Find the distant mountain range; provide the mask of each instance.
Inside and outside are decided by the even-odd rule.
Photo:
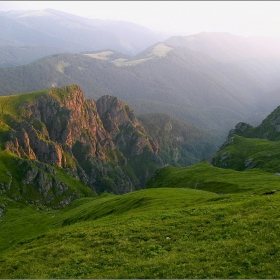
[[[238,122],[245,121],[257,125],[280,101],[278,93],[280,88],[280,40],[269,38],[236,36],[228,33],[202,33],[184,37],[176,36],[169,38],[163,38],[143,27],[130,23],[111,21],[92,20],[53,10],[43,10],[39,11],[13,11],[0,13],[2,23],[0,53],[0,64],[8,66],[26,64],[15,67],[0,68],[0,95],[15,94],[74,84],[80,85],[86,97],[97,99],[104,95],[116,96],[131,106],[138,116],[142,114],[165,113],[181,120],[210,131],[220,137],[222,143],[228,131]]]
[[[129,55],[135,55],[149,46],[159,41],[166,39],[167,37],[155,33],[147,28],[128,22],[120,21],[98,20],[88,19],[59,11],[50,9],[45,10],[0,12],[0,19],[1,23],[0,30],[0,67],[6,67],[25,64],[41,57],[52,54],[69,52],[72,53],[86,51],[93,51],[111,48]]]
[[[201,33],[188,36],[175,36],[168,39],[165,42],[170,45],[175,46],[184,46],[190,49],[206,53],[218,60],[224,62],[234,62],[256,58],[262,58],[275,57],[280,56],[280,41],[278,38],[254,36],[250,37],[239,36],[228,33],[206,32]]]
[[[171,46],[183,46],[189,49],[205,53],[209,55],[213,58],[221,62],[228,63],[232,63],[239,66],[244,70],[249,73],[257,79],[267,91],[271,91],[276,88],[280,88],[280,81],[279,77],[280,69],[280,39],[278,38],[253,36],[249,37],[238,36],[228,33],[202,32],[204,33],[196,34],[189,36],[175,36],[166,40],[165,43]]]
[[[120,54],[109,50],[104,50],[100,52],[87,52],[83,54],[58,54],[47,57],[27,65],[9,68],[0,69],[1,85],[0,94],[4,95],[39,90],[56,86],[62,86],[72,83],[79,84],[88,98],[97,98],[107,94],[116,96],[128,103],[135,111],[137,115],[148,113],[167,113],[178,119],[189,122],[219,134],[224,134],[238,122],[245,120],[252,122],[259,110],[257,106],[258,99],[264,95],[261,85],[255,78],[238,66],[226,64],[218,61],[205,54],[190,50],[185,47],[171,47],[164,43],[159,43],[150,47],[143,52],[132,58]]]

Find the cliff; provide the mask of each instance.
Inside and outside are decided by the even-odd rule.
[[[24,94],[17,96],[10,96],[0,101],[2,108],[1,120],[2,150],[10,152],[17,157],[61,169],[70,176],[79,180],[93,191],[99,193],[104,191],[116,193],[124,193],[144,187],[146,181],[158,166],[157,159],[157,145],[149,137],[131,109],[124,103],[115,97],[106,95],[96,101],[86,99],[81,89],[75,85],[52,89],[41,92]],[[36,176],[41,176],[39,170],[24,173],[21,182],[25,185],[34,180]],[[44,183],[41,178],[40,185],[37,179],[37,186],[46,195],[53,185],[60,185],[54,181],[50,184]]]

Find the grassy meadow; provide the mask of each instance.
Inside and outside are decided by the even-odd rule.
[[[1,195],[0,205],[6,204],[5,214],[0,220],[0,274],[2,278],[137,278],[193,278],[279,278],[280,274],[280,211],[280,177],[263,172],[251,171],[240,172],[215,168],[205,163],[185,168],[175,168],[169,167],[161,169],[148,184],[149,188],[123,195],[114,195],[105,193],[96,197],[78,199],[62,210],[53,210],[47,211],[37,210],[32,206],[25,206]]]

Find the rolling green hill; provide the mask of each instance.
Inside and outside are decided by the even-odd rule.
[[[277,210],[280,206],[279,187],[279,176],[251,171],[241,172],[219,169],[206,164],[200,164],[193,167],[177,169],[170,167],[163,168],[150,183],[148,187],[158,187],[119,196],[104,194],[95,198],[85,198],[77,200],[62,210],[51,210],[47,212],[12,201],[2,195],[0,206],[5,209],[5,215],[0,218],[1,259],[0,272],[3,278],[112,278],[116,279],[145,278],[149,279],[188,278],[279,278],[279,214]],[[268,194],[272,187],[278,190],[273,194]]]

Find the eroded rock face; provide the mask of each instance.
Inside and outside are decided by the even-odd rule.
[[[114,145],[110,136],[104,128],[96,109],[96,104],[94,100],[86,100],[80,88],[76,87],[71,90],[67,87],[57,90],[53,90],[52,94],[42,96],[31,103],[26,104],[23,117],[41,122],[46,126],[49,137],[51,140],[60,144],[67,150],[71,150],[77,141],[88,147],[90,154],[104,159],[104,155],[98,145],[99,143],[102,148],[114,149]]]
[[[19,156],[23,157],[27,157],[31,159],[35,159],[42,162],[61,167],[65,167],[65,159],[63,158],[62,149],[60,145],[54,142],[43,140],[34,128],[33,126],[26,122],[22,122],[18,127],[18,131],[13,131],[10,135],[11,140],[6,143],[6,148],[10,150]]]
[[[152,140],[148,138],[144,129],[135,116],[132,110],[124,103],[115,97],[106,95],[97,100],[97,110],[103,123],[105,128],[110,134],[115,144],[118,149],[123,150],[129,151],[131,156],[138,155],[142,153],[144,148],[147,147],[157,154],[157,145]]]
[[[138,156],[147,153],[148,160],[155,162],[158,145],[150,139],[132,111],[127,105],[116,98],[111,96],[103,96],[96,102],[85,98],[83,92],[78,86],[73,85],[61,88],[53,89],[27,103],[21,105],[19,109],[21,121],[14,125],[13,130],[10,134],[10,138],[5,145],[6,149],[19,156],[66,169],[70,176],[78,178],[96,192],[107,191],[117,193],[125,193],[144,186],[146,180],[151,174],[145,171],[136,178],[125,171],[125,167]],[[39,192],[46,196],[50,189],[59,182],[48,181],[44,174],[39,172],[36,177]],[[31,170],[26,176],[26,183],[32,177]]]
[[[27,185],[37,186],[38,192],[43,196],[46,203],[48,204],[52,202],[55,198],[57,196],[63,195],[68,189],[68,185],[60,181],[56,176],[55,170],[49,167],[45,164],[35,164],[33,161],[33,164],[29,163],[25,163],[25,178],[22,180],[20,188],[21,188],[21,192],[24,196],[28,193],[28,189]],[[36,201],[28,201],[34,203]]]

